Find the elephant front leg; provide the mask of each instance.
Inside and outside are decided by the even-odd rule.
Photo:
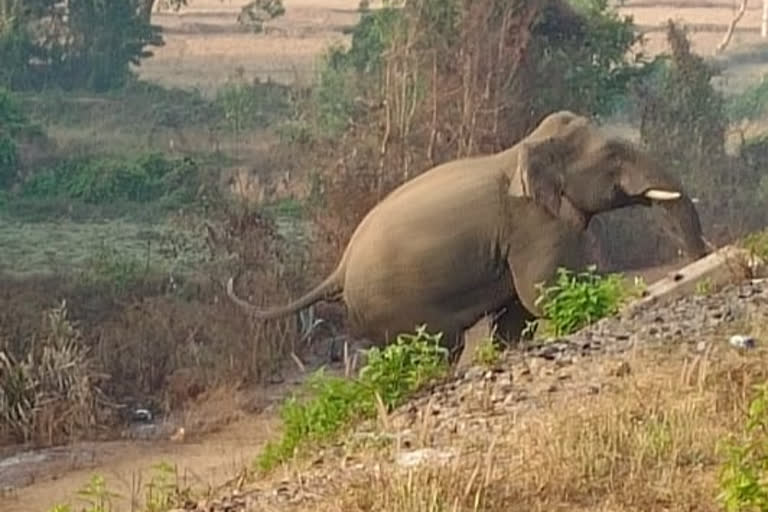
[[[527,237],[516,244],[508,257],[508,263],[511,270],[515,293],[523,308],[534,317],[541,317],[543,312],[537,301],[540,292],[539,285],[550,286],[557,274],[557,269],[561,267],[574,271],[581,270],[589,263],[582,231],[573,231],[565,223],[552,222],[540,224],[538,236]]]

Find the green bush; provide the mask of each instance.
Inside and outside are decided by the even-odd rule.
[[[573,0],[569,3],[580,17],[580,25],[564,31],[560,26],[549,26],[547,17],[541,19],[532,48],[536,69],[533,86],[536,92],[532,99],[540,112],[565,108],[589,115],[606,116],[615,112],[626,103],[627,93],[631,84],[639,81],[653,73],[658,65],[656,61],[644,61],[641,54],[632,55],[632,47],[641,40],[641,35],[636,30],[631,16],[621,17],[607,0]]]
[[[5,69],[0,75],[7,85],[15,89],[39,89],[54,86],[70,89],[84,88],[94,91],[104,91],[122,86],[132,76],[131,65],[137,65],[141,59],[152,55],[145,47],[162,45],[161,28],[150,23],[149,17],[142,14],[139,0],[81,0],[68,2],[63,6],[55,0],[36,0],[29,6],[20,7],[29,0],[9,0],[4,3],[10,6],[10,21],[0,26],[0,61]]]
[[[719,71],[692,52],[685,32],[670,21],[667,28],[667,37],[672,54],[642,88],[644,100],[642,105],[641,136],[643,143],[648,147],[689,185],[698,194],[698,189],[707,184],[719,191],[725,183],[717,183],[727,177],[722,173],[728,169],[718,169],[725,155],[725,136],[727,125],[724,99],[721,93],[715,90],[711,82]]]
[[[290,101],[289,88],[280,84],[269,81],[263,83],[257,79],[251,83],[245,80],[241,71],[227,82],[217,93],[214,104],[223,112],[229,128],[236,133],[248,128],[262,127],[267,126],[276,119],[287,116],[290,112],[292,106]]]
[[[762,118],[768,109],[768,75],[764,75],[758,83],[748,87],[742,92],[732,96],[727,99],[725,108],[729,119],[734,122],[738,122],[744,119],[751,120]]]
[[[524,59],[532,64],[523,77],[498,77],[506,86],[499,101],[528,103],[533,117],[564,108],[587,114],[610,115],[624,104],[629,85],[652,73],[655,61],[646,61],[632,49],[641,39],[630,17],[622,17],[604,0],[579,0],[571,2],[554,2],[539,11],[531,28],[533,36],[522,52],[528,54]],[[382,9],[363,12],[353,32],[349,49],[331,47],[323,62],[312,105],[318,127],[317,133],[335,135],[343,131],[363,110],[356,107],[353,98],[358,97],[377,105],[388,80],[383,66],[386,52],[394,55],[393,73],[410,73],[412,82],[408,86],[417,90],[422,86],[428,87],[432,76],[432,50],[438,54],[437,73],[441,81],[458,72],[448,56],[464,49],[468,38],[464,31],[480,30],[476,11],[457,0],[410,0],[402,7],[393,7],[386,1]],[[498,16],[490,15],[485,23],[489,31],[497,31],[505,6],[499,2],[488,2],[488,7],[499,12]],[[521,86],[536,92],[517,98]],[[510,48],[504,58],[517,59],[515,50]],[[399,51],[408,46],[412,51]],[[419,126],[414,133],[426,128]]]
[[[594,265],[583,272],[576,273],[564,268],[558,269],[555,283],[550,286],[539,285],[540,294],[536,304],[540,306],[550,334],[556,336],[568,335],[601,318],[617,313],[623,300],[628,294],[618,273],[602,276],[596,274]]]
[[[37,173],[22,185],[22,194],[27,197],[45,198],[63,196],[92,204],[102,204],[113,201],[122,200],[145,203],[162,199],[175,204],[189,202],[194,198],[201,183],[199,163],[190,158],[170,159],[158,153],[149,153],[130,160],[114,156],[81,157],[62,161]]]
[[[763,511],[768,510],[768,442],[768,382],[756,387],[756,395],[751,402],[748,410],[744,432],[741,436],[731,435],[722,444],[720,448],[726,454],[726,459],[722,466],[719,478],[720,492],[718,499],[727,512],[734,512],[746,510]]]
[[[312,375],[305,384],[305,391],[312,395],[309,400],[301,402],[294,396],[288,399],[283,405],[280,412],[284,430],[279,442],[269,442],[255,462],[259,469],[266,471],[293,456],[297,449],[309,442],[324,441],[335,435],[351,421],[375,416],[379,399],[388,410],[396,407],[409,395],[431,380],[442,375],[447,368],[447,350],[439,345],[441,335],[431,335],[426,332],[426,326],[417,329],[415,334],[404,334],[399,336],[394,344],[382,349],[375,347],[367,351],[368,361],[355,379],[326,376],[322,370]]]

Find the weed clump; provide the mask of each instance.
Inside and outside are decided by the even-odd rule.
[[[425,326],[418,327],[415,334],[402,334],[396,339],[395,343],[383,349],[375,347],[367,351],[368,361],[355,379],[327,376],[321,370],[312,375],[305,384],[305,390],[313,397],[301,403],[295,395],[285,401],[281,410],[281,416],[284,426],[282,437],[278,442],[269,442],[256,461],[256,466],[264,472],[294,456],[298,449],[310,442],[321,442],[329,439],[354,420],[372,418],[382,405],[387,411],[397,406],[408,396],[430,381],[443,375],[447,368],[447,350],[439,344],[441,336],[428,334]]]
[[[628,295],[629,291],[625,287],[619,274],[610,274],[606,276],[596,275],[594,266],[590,266],[586,271],[577,273],[564,268],[558,268],[555,282],[550,286],[539,285],[540,294],[536,303],[542,307],[543,317],[546,321],[549,333],[555,336],[568,335],[597,320],[617,313],[622,302]]]
[[[66,303],[62,302],[60,306],[46,313],[44,325],[44,338],[30,340],[32,346],[23,360],[16,360],[12,353],[0,349],[0,435],[24,442],[39,438],[49,444],[74,437],[81,432],[88,432],[96,426],[104,410],[98,376],[87,347],[83,345],[80,331],[68,318]]]
[[[719,476],[720,492],[718,499],[727,512],[734,512],[742,510],[768,510],[768,485],[766,478],[768,471],[768,382],[754,387],[756,394],[749,404],[744,430],[741,436],[730,434],[720,446],[726,457]]]

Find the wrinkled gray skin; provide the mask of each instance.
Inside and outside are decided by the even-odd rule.
[[[493,315],[498,336],[509,342],[519,341],[525,321],[541,315],[536,303],[536,283],[550,282],[559,266],[577,269],[587,264],[584,245],[585,230],[593,215],[626,206],[659,204],[666,210],[669,226],[688,255],[697,259],[708,253],[696,210],[679,183],[648,156],[628,142],[607,137],[592,122],[567,110],[548,115],[529,135],[509,149],[496,154],[452,161],[435,167],[395,189],[365,216],[354,232],[335,271],[311,291],[289,305],[262,312],[234,295],[232,278],[227,285],[229,297],[259,319],[271,319],[296,312],[320,300],[343,300],[347,306],[352,336],[383,345],[402,332],[410,332],[425,322],[430,332],[442,332],[445,345],[460,354],[465,331],[484,315]]]

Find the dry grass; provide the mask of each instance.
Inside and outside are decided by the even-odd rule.
[[[297,346],[297,327],[292,318],[268,323],[253,321],[224,296],[223,283],[231,273],[242,273],[239,283],[256,302],[286,302],[305,288],[301,259],[277,232],[275,224],[255,213],[239,212],[225,218],[222,238],[208,241],[224,262],[207,268],[203,278],[184,283],[176,290],[168,290],[167,278],[149,277],[119,289],[92,286],[67,277],[45,278],[4,278],[0,283],[0,351],[12,360],[25,360],[35,339],[47,337],[48,322],[40,323],[41,313],[67,300],[69,318],[78,323],[79,333],[73,345],[86,354],[91,380],[97,376],[110,404],[151,406],[162,414],[182,409],[210,389],[267,383],[283,371],[287,353],[294,351],[303,357],[305,346]],[[55,424],[57,418],[29,417],[34,424],[26,426],[26,435],[19,433],[3,440],[55,444],[76,438],[81,433]],[[101,427],[113,426],[117,416],[111,416]],[[0,424],[0,437],[7,433],[6,425]],[[95,417],[104,417],[93,408],[88,413]]]
[[[453,435],[441,441],[438,450],[455,449],[462,455],[446,462],[425,464],[409,470],[384,461],[393,457],[382,456],[381,449],[353,452],[352,459],[366,461],[367,470],[350,471],[325,494],[333,500],[310,504],[305,510],[432,512],[450,510],[610,511],[614,512],[658,510],[677,511],[720,510],[715,500],[720,459],[718,444],[729,434],[741,431],[753,386],[768,379],[768,350],[762,348],[745,354],[732,351],[720,336],[704,354],[695,354],[687,348],[652,349],[629,356],[630,375],[607,378],[602,393],[584,397],[556,393],[543,398],[543,408],[495,419],[489,410],[483,415],[494,424],[493,435]],[[599,366],[616,362],[590,362],[584,373],[594,375]],[[765,326],[756,326],[753,331],[765,336]]]

